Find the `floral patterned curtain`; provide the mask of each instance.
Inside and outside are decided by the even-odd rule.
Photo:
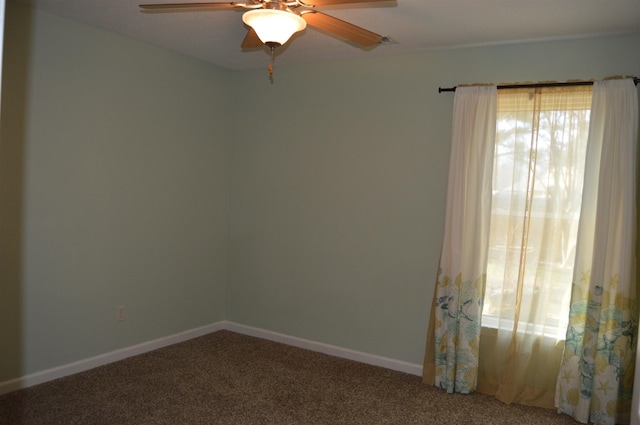
[[[559,412],[569,414],[582,423],[608,424],[629,423],[633,382],[637,331],[635,258],[636,218],[636,166],[638,134],[638,95],[632,79],[616,79],[595,83],[590,124],[582,210],[579,228],[569,322],[562,365],[557,381],[555,399]]]
[[[477,379],[479,342],[483,292],[486,275],[489,228],[491,212],[491,190],[496,124],[497,86],[458,87],[455,94],[452,135],[452,149],[450,159],[446,208],[445,237],[442,248],[428,343],[434,349],[426,349],[424,380],[450,392],[469,393],[475,390]]]

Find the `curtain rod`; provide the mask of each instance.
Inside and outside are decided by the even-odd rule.
[[[527,88],[556,87],[571,86],[580,86],[593,85],[593,81],[577,81],[573,82],[561,82],[539,83],[510,84],[502,85],[498,85],[496,89],[504,89]],[[457,85],[453,87],[445,88],[439,87],[438,91],[439,93],[446,92],[456,92]],[[640,82],[640,78],[636,77],[632,77],[635,85],[638,85]]]

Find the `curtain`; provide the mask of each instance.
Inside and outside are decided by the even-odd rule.
[[[556,380],[561,362],[567,323],[575,249],[580,212],[592,93],[592,86],[502,90],[498,96],[498,123],[493,180],[493,197],[487,278],[480,346],[479,391],[493,395],[505,403],[515,403],[553,408]]]
[[[630,79],[595,82],[583,197],[583,211],[581,215],[572,290],[569,322],[566,334],[566,344],[554,399],[559,412],[569,414],[582,423],[611,424],[629,422],[634,371],[637,326],[635,300],[636,278],[635,273],[636,167],[638,131],[638,101],[636,88]]]
[[[446,210],[445,231],[433,304],[428,347],[425,358],[424,380],[450,392],[469,393],[475,390],[477,382],[478,354],[482,304],[486,274],[491,198],[491,185],[496,127],[496,108],[497,86],[474,86],[470,87],[460,87],[455,91],[452,134],[452,150],[450,156]]]

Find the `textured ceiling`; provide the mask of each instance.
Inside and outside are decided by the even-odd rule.
[[[538,40],[549,40],[591,36],[636,33],[640,33],[640,0],[399,0],[362,5],[323,7],[320,11],[393,39],[396,43],[380,45],[366,51],[310,27],[295,36],[283,47],[278,49],[277,65],[284,65],[372,56],[384,56],[420,52],[435,49]],[[9,0],[28,4],[53,14],[69,18],[194,57],[233,70],[259,68],[268,64],[269,56],[266,48],[242,52],[240,45],[247,31],[241,19],[242,10],[191,11],[171,13],[141,13],[138,7],[138,3],[175,3],[181,0],[33,0]]]

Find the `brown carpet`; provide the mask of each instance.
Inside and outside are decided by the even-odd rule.
[[[506,405],[486,395],[449,395],[438,389],[422,384],[420,377],[355,362],[226,331],[220,331],[212,334],[23,390],[0,396],[0,423],[13,425],[30,424],[234,424],[514,424],[578,424],[574,420],[549,410],[515,405]]]

